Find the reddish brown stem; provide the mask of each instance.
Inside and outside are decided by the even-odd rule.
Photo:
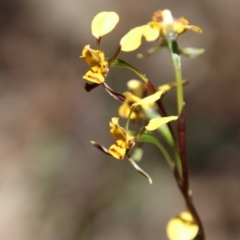
[[[186,131],[185,112],[185,103],[182,108],[182,110],[178,120],[178,137],[179,151],[182,167],[182,176],[184,184],[187,190],[189,188],[188,169],[186,157]]]

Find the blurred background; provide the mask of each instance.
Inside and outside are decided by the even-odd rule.
[[[193,25],[201,26],[204,34],[198,34],[190,31],[179,38],[180,46],[205,48],[207,53],[196,59],[183,59],[183,76],[192,82],[185,89],[187,120],[188,156],[191,185],[196,205],[202,218],[208,240],[240,239],[240,109],[240,70],[240,21],[239,12],[240,4],[239,0],[221,1],[193,0],[195,1],[153,0],[112,1],[108,0],[95,1],[87,0],[43,0],[39,1],[23,0],[0,0],[0,200],[0,240],[146,240],[166,239],[165,228],[169,219],[186,208],[172,176],[164,160],[158,153],[154,146],[148,146],[140,166],[153,177],[153,185],[149,185],[147,181],[132,168],[128,161],[119,162],[103,154],[90,145],[89,141],[94,140],[106,146],[112,144],[108,123],[111,117],[116,116],[119,102],[115,101],[100,87],[87,94],[83,87],[85,82],[82,77],[88,69],[87,64],[78,57],[86,43],[95,46],[95,40],[90,31],[90,25],[93,18],[100,11],[116,11],[120,17],[120,22],[112,33],[103,38],[102,47],[108,57],[113,54],[122,36],[131,28],[144,24],[149,21],[153,13],[159,9],[170,9],[175,17],[185,16]],[[142,47],[133,53],[121,53],[122,58],[143,71],[157,86],[172,81],[174,76],[170,58],[166,49],[147,59],[138,60],[135,55],[150,48],[155,43],[144,43]],[[127,80],[137,77],[129,71],[122,69],[112,69],[107,80],[108,85],[120,92],[125,89]],[[171,92],[164,100],[170,114],[176,111],[175,93]]]

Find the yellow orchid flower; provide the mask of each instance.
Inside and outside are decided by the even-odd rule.
[[[132,104],[139,102],[146,93],[147,90],[145,84],[138,80],[132,79],[127,82],[127,85],[128,89],[132,92],[124,92],[123,95],[125,96],[125,100],[119,108],[118,112],[120,117],[124,118],[128,118]],[[134,109],[130,117],[131,120],[142,118],[144,117],[144,114],[141,108],[134,108]],[[148,106],[142,106],[146,108],[153,106],[154,103],[153,103]]]
[[[147,41],[153,41],[160,37],[166,38],[171,40],[175,40],[178,36],[182,34],[189,29],[190,29],[196,32],[201,33],[202,32],[201,28],[198,27],[193,25],[189,25],[189,21],[184,18],[179,18],[177,19],[173,18],[171,11],[167,9],[166,9],[162,11],[160,10],[156,12],[155,12],[152,19],[153,21],[149,22],[148,24],[152,29],[152,31],[147,31],[144,33],[144,37],[145,35]],[[156,34],[156,31],[158,31],[158,34]]]
[[[125,100],[119,108],[118,112],[120,117],[124,118],[128,118],[128,116],[130,112],[132,104],[141,100],[142,99],[138,97],[129,92],[124,92],[123,94],[126,98]],[[144,116],[141,111],[141,109],[139,109],[135,108],[130,117],[130,119],[135,119],[142,118]]]
[[[110,154],[114,157],[119,160],[121,160],[125,157],[127,150],[129,150],[134,144],[134,137],[127,131],[122,127],[120,126],[118,122],[119,118],[115,117],[111,119],[110,124],[110,132],[116,140],[116,143],[110,146],[109,151]]]
[[[125,96],[125,100],[121,105],[119,108],[118,113],[122,118],[128,118],[129,112],[130,114],[131,107],[133,104],[139,102],[142,98],[146,96],[147,89],[144,83],[138,80],[132,79],[134,80],[128,80],[127,85],[128,89],[132,92],[124,92],[123,95]],[[145,115],[143,110],[147,110],[148,108],[153,107],[154,103],[152,100],[150,103],[146,104],[142,104],[140,108],[135,107],[130,117],[131,120],[139,119],[140,118],[144,118]],[[159,86],[157,89],[163,93],[163,94],[168,91],[174,88],[176,88],[176,82],[172,82]],[[182,85],[185,85],[189,83],[189,81],[184,79],[183,81],[182,79]]]
[[[90,65],[90,69],[83,77],[84,79],[94,83],[100,84],[104,83],[105,79],[106,76],[109,70],[109,65],[108,61],[105,60],[105,55],[103,51],[99,50],[100,41],[101,37],[105,35],[113,30],[117,24],[119,20],[119,17],[117,13],[113,12],[99,12],[94,18],[91,25],[92,33],[97,39],[97,50],[92,49],[91,50],[90,45],[87,45],[83,48],[82,55],[79,57],[83,59]]]
[[[147,89],[146,84],[141,81],[134,79],[127,81],[127,86],[128,88],[131,92],[132,93],[137,96],[141,98],[144,96],[147,91]]]
[[[94,83],[101,84],[105,81],[105,77],[107,74],[109,70],[108,63],[105,59],[104,52],[103,52],[100,50],[95,50],[90,48],[90,45],[86,45],[83,50],[82,52],[82,56],[79,57],[83,59],[91,66],[90,71],[89,71],[82,77],[85,79],[89,81]]]

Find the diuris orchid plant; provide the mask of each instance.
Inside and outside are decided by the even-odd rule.
[[[119,21],[119,17],[117,13],[113,12],[102,12],[96,15],[92,22],[92,33],[96,40],[96,49],[92,49],[89,44],[84,47],[80,58],[84,59],[91,68],[83,77],[87,81],[85,88],[88,92],[101,85],[113,98],[121,101],[122,103],[118,111],[120,117],[126,119],[125,127],[120,126],[119,121],[119,117],[112,117],[110,123],[110,132],[115,139],[115,141],[108,149],[94,141],[90,141],[93,145],[104,153],[118,160],[128,159],[135,169],[144,176],[152,183],[151,177],[136,164],[142,159],[142,149],[141,147],[143,143],[152,143],[158,147],[170,168],[178,186],[184,198],[187,209],[175,217],[171,219],[167,225],[167,235],[170,240],[191,240],[196,239],[203,240],[205,239],[203,227],[200,218],[192,200],[192,192],[189,186],[189,182],[186,155],[185,122],[185,105],[183,91],[183,86],[187,84],[187,80],[182,79],[181,62],[181,55],[192,57],[197,56],[203,53],[204,49],[188,48],[182,49],[178,47],[177,40],[179,36],[189,30],[201,33],[202,31],[199,27],[190,25],[186,19],[182,18],[175,19],[169,10],[158,11],[153,14],[152,21],[146,24],[132,29],[124,36],[120,40],[119,45],[112,57],[107,57],[101,48],[100,44],[103,36],[107,34],[113,30]],[[157,45],[144,54],[139,54],[138,57],[142,58],[150,55],[165,47],[169,50],[171,56],[175,74],[176,81],[167,83],[156,88],[146,76],[133,66],[118,58],[121,51],[128,52],[136,50],[141,44],[143,37],[147,41],[156,41]],[[106,78],[111,67],[124,67],[129,69],[135,73],[142,81],[136,80],[130,80],[127,84],[129,90],[121,94],[110,88],[106,83]],[[175,87],[177,94],[177,111],[176,116],[169,116],[160,98]],[[157,131],[163,136],[170,148],[165,148],[163,144],[152,134],[152,131]],[[129,129],[130,123],[139,125],[139,130],[136,132]],[[177,131],[175,134],[172,125],[175,121]],[[171,149],[174,154],[168,153]]]

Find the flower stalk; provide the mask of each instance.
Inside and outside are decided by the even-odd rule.
[[[183,107],[184,101],[183,90],[182,81],[181,62],[181,57],[178,52],[178,46],[176,41],[174,41],[168,40],[167,42],[170,53],[172,59],[175,75],[177,86],[177,103],[178,115],[180,115]]]

